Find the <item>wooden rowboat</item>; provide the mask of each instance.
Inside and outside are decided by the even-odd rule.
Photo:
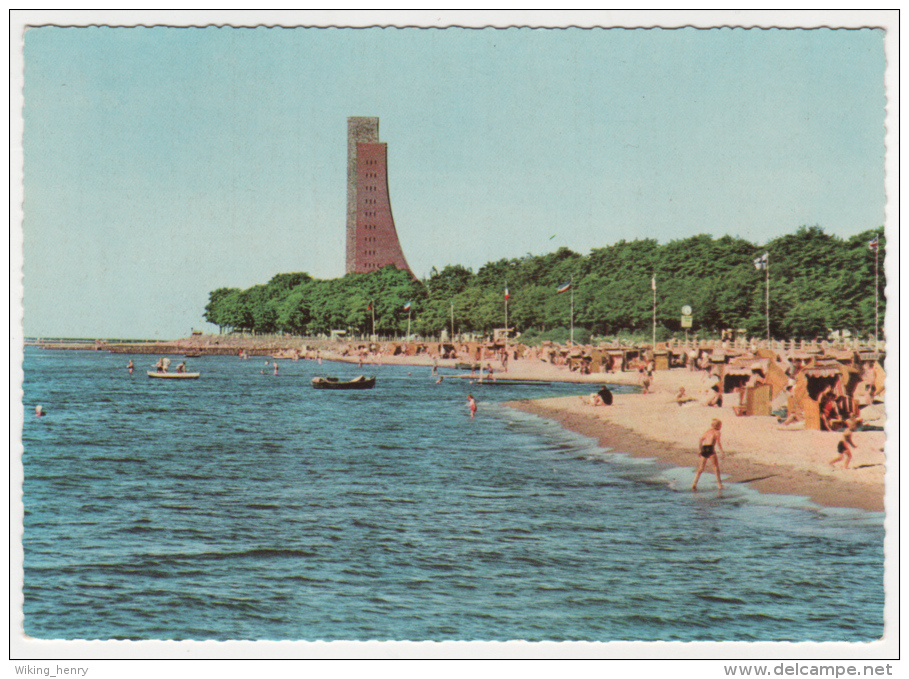
[[[149,378],[168,379],[198,379],[201,374],[197,372],[193,373],[189,372],[177,373],[176,372],[170,373],[164,373],[153,371],[148,371],[147,374]]]
[[[317,389],[353,390],[354,389],[372,389],[375,385],[376,381],[376,377],[366,377],[361,375],[349,381],[341,381],[335,377],[317,377],[312,380],[312,386]]]

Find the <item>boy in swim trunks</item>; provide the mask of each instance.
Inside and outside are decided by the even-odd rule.
[[[831,468],[835,468],[836,463],[845,458],[844,469],[848,469],[852,458],[852,453],[850,449],[856,447],[852,440],[852,434],[856,427],[857,422],[853,419],[848,419],[847,425],[837,446],[838,456],[830,462]]]
[[[700,456],[699,464],[694,481],[692,486],[692,490],[696,490],[697,484],[700,477],[706,467],[708,460],[712,460],[719,488],[723,489],[724,487],[721,481],[721,475],[716,450],[717,448],[723,456],[726,456],[721,444],[721,428],[722,424],[719,419],[712,419],[711,428],[706,431],[699,440]]]

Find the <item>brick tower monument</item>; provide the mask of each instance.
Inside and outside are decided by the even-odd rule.
[[[388,191],[387,170],[387,144],[379,141],[379,119],[375,117],[348,117],[347,217],[346,246],[346,273],[363,273],[376,270],[390,264],[407,271],[413,276],[404,256],[394,224]]]

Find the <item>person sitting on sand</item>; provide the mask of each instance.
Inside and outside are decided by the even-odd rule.
[[[606,385],[603,385],[599,391],[588,396],[590,397],[579,397],[583,401],[592,406],[605,406],[612,405],[613,401],[613,395]]]
[[[598,393],[591,393],[588,397],[580,396],[579,397],[584,403],[592,406],[596,406],[603,405],[602,399]]]
[[[841,438],[837,445],[837,450],[838,456],[830,462],[831,469],[835,468],[836,463],[845,458],[843,468],[848,470],[852,459],[852,453],[850,449],[856,447],[852,439],[852,435],[857,425],[854,419],[847,420],[846,428],[843,433]]]
[[[722,407],[723,403],[723,397],[722,392],[720,388],[719,381],[716,381],[710,388],[711,396],[707,403],[707,406],[711,406]]]
[[[716,451],[718,449],[721,455],[726,456],[721,444],[721,428],[722,424],[719,419],[712,419],[711,428],[706,431],[699,440],[700,456],[700,461],[692,487],[692,491],[697,490],[697,484],[701,475],[705,469],[708,460],[712,460],[718,484],[719,490],[724,488],[721,479],[721,474]]]
[[[695,398],[689,397],[686,393],[685,387],[680,387],[679,391],[675,397],[675,401],[680,407],[686,403],[696,400]]]

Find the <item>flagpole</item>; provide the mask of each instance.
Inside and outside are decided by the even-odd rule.
[[[371,301],[370,308],[371,306],[372,326],[372,334],[373,338],[376,338],[375,325],[375,306],[374,301]]]
[[[411,310],[409,307],[408,312],[408,326],[407,337],[407,341],[410,341],[411,329]]]
[[[508,289],[507,282],[506,280],[505,293],[504,307],[505,325],[505,342],[507,347],[508,341]]]
[[[570,278],[571,290],[571,307],[570,330],[570,341],[571,345],[574,345],[573,338],[573,312],[574,308],[573,295],[573,277]]]
[[[652,351],[655,352],[656,343],[655,340],[656,313],[656,289],[655,274],[652,278],[653,304],[653,314],[652,337]]]
[[[765,264],[766,290],[766,328],[768,344],[768,348],[770,348],[771,337],[770,336],[769,311],[769,252],[764,256],[766,257]]]
[[[451,342],[454,343],[455,339],[454,311],[453,297],[451,300]]]
[[[875,351],[879,351],[879,291],[878,268],[878,257],[879,245],[876,244],[875,249]]]

